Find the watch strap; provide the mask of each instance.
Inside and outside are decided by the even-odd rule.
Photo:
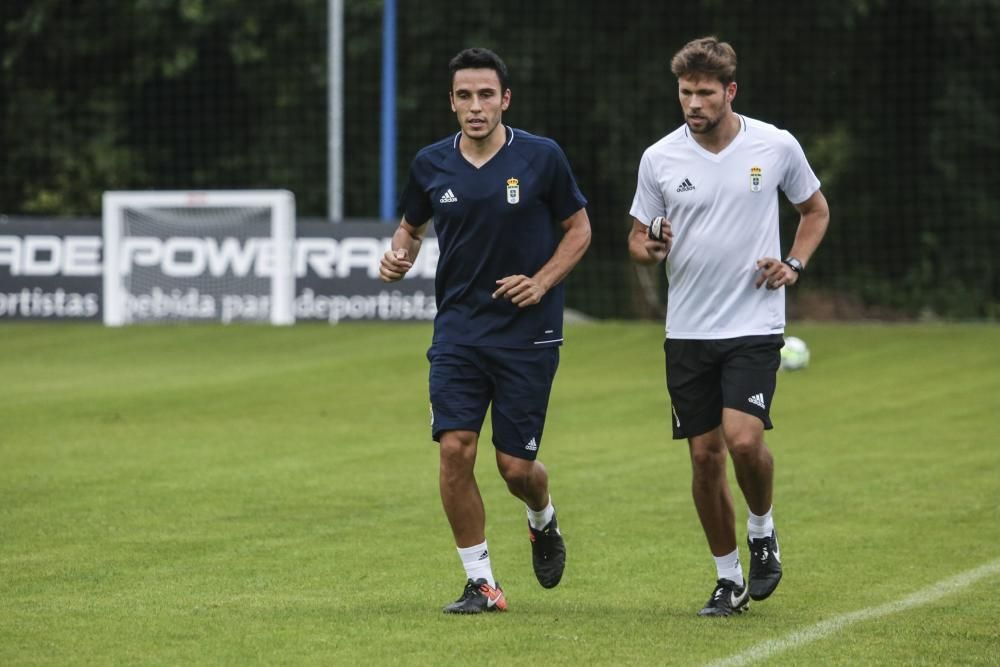
[[[791,268],[797,273],[800,274],[804,271],[804,267],[801,261],[794,257],[790,256],[781,261]]]

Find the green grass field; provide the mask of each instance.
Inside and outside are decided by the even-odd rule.
[[[776,519],[786,577],[773,597],[739,618],[696,618],[714,583],[714,569],[690,499],[686,445],[669,440],[659,323],[570,326],[540,457],[547,464],[569,554],[564,583],[548,592],[532,576],[523,507],[505,492],[486,436],[478,469],[495,572],[507,591],[510,613],[448,618],[439,608],[460,594],[464,577],[437,495],[437,451],[429,437],[425,353],[431,331],[423,325],[105,328],[73,325],[6,325],[0,328],[0,367],[5,393],[0,409],[0,665],[131,664],[691,665],[738,659],[760,643],[777,648],[763,661],[773,664],[1000,664],[1000,625],[996,583],[1000,570],[1000,326],[795,325],[788,332],[809,341],[814,361],[807,371],[781,375],[768,440],[776,459]],[[984,565],[993,575],[897,612],[850,618],[851,612],[878,609]],[[851,618],[827,633],[808,634],[825,621]],[[742,540],[745,508],[737,503]]]

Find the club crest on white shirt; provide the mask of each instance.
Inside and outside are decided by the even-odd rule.
[[[762,168],[755,166],[750,169],[751,192],[760,192],[762,189]]]
[[[511,177],[506,181],[507,187],[507,202],[510,204],[515,204],[519,203],[519,182],[517,178]]]

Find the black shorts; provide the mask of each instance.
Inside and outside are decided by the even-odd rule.
[[[439,441],[442,432],[454,430],[480,431],[488,409],[492,406],[491,413],[494,446],[506,454],[533,461],[541,444],[550,393],[559,360],[559,348],[555,346],[529,349],[514,349],[479,347],[436,343],[426,353],[431,364],[429,378],[433,440]]]
[[[778,334],[715,340],[666,339],[664,345],[666,364],[667,386],[672,405],[673,438],[677,439],[690,438],[713,430],[722,423],[722,409],[726,407],[756,416],[763,422],[765,430],[772,428],[769,412],[776,385],[776,375],[780,362],[780,350],[783,344],[783,336]]]

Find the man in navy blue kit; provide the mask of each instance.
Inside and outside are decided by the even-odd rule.
[[[433,218],[440,251],[435,282],[437,309],[432,346],[429,350],[432,436],[440,445],[440,494],[468,580],[461,598],[443,608],[446,613],[475,613],[506,610],[507,602],[494,577],[485,535],[485,511],[474,474],[479,433],[490,405],[497,466],[511,493],[526,504],[535,576],[544,588],[558,585],[565,565],[565,548],[549,493],[547,469],[535,458],[541,443],[548,401],[563,338],[563,280],[586,252],[591,234],[585,203],[564,153],[554,141],[503,125],[501,119],[511,100],[507,67],[494,52],[477,48],[461,51],[449,64],[451,79],[450,101],[460,126],[459,133],[419,150],[412,163],[408,183],[401,199],[402,219],[380,266],[383,281],[399,281],[413,266],[429,221]]]

